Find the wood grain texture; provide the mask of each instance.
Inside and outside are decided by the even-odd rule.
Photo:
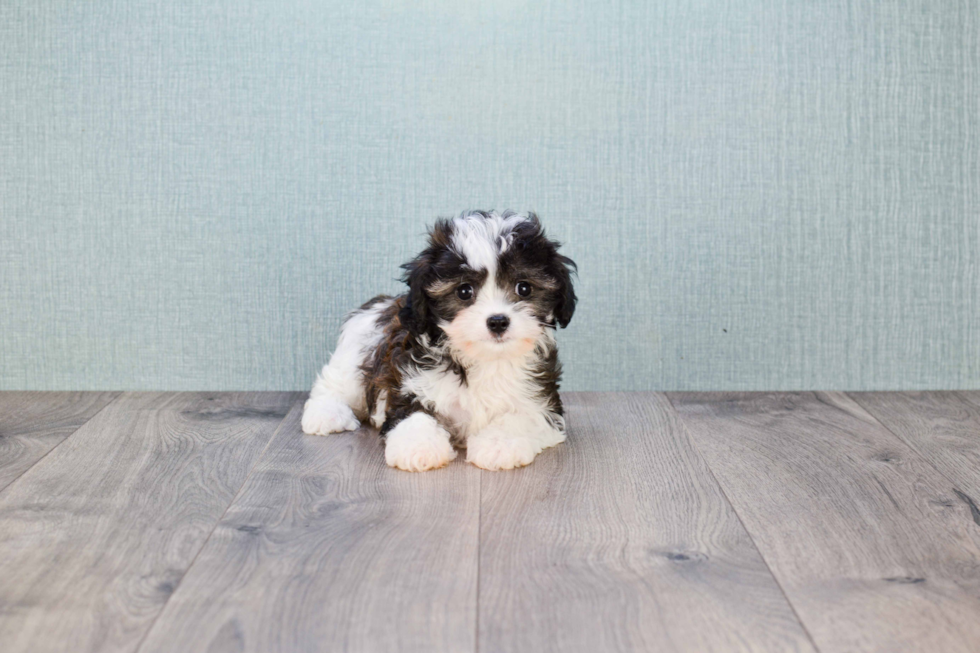
[[[480,471],[458,459],[447,468],[421,474],[404,473],[385,466],[381,440],[374,431],[318,437],[301,434],[299,409],[289,417],[141,647],[141,653],[200,650],[217,651],[472,651],[475,647]]]
[[[768,569],[662,394],[565,394],[569,442],[542,454],[532,466],[510,473],[486,473],[483,479],[479,634],[481,651],[812,651],[811,643]]]
[[[0,491],[17,478],[120,394],[113,392],[0,392]]]
[[[238,490],[297,395],[289,393],[208,394],[137,393],[119,397],[9,487],[0,497],[0,640],[4,653],[52,651],[134,651]]]
[[[821,651],[915,651],[974,652],[980,649],[980,533],[969,508],[955,495],[951,483],[911,448],[880,425],[871,415],[843,393],[807,393],[799,394],[669,394],[704,457]]]
[[[934,466],[956,486],[957,497],[968,505],[976,506],[980,498],[980,393],[976,393],[976,401],[968,394],[946,391],[942,392],[914,392],[850,393],[851,397],[887,428]]]

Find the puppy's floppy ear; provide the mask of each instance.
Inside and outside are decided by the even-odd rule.
[[[514,227],[516,247],[532,253],[535,262],[544,266],[548,275],[557,282],[556,295],[553,316],[558,325],[563,328],[567,327],[573,316],[577,300],[572,281],[572,275],[577,273],[577,265],[569,258],[558,253],[561,243],[548,238],[536,214],[529,212],[527,220]]]
[[[536,247],[543,251],[550,260],[546,260],[548,272],[558,283],[556,303],[554,309],[554,317],[560,328],[565,328],[570,322],[575,310],[577,299],[572,281],[572,275],[577,273],[577,265],[573,260],[558,253],[561,243],[557,241],[548,239],[536,214],[530,212],[529,219],[526,223],[532,235],[521,245],[525,247]]]
[[[400,320],[415,337],[427,332],[434,338],[436,334],[434,318],[431,312],[426,287],[434,281],[435,273],[434,266],[439,254],[449,243],[450,223],[446,220],[438,220],[429,233],[429,246],[414,259],[402,265],[404,271],[403,280],[409,287],[406,304],[399,313]]]
[[[577,274],[577,265],[569,258],[557,253],[555,255],[554,273],[559,285],[558,291],[559,297],[555,306],[555,317],[561,328],[567,327],[571,320],[575,310],[577,300],[571,278],[573,273]]]

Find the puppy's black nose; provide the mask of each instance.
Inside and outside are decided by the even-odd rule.
[[[503,334],[509,326],[510,321],[508,317],[500,314],[490,316],[487,320],[487,328],[493,333],[497,335]]]

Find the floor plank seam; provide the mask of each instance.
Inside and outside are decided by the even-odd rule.
[[[478,514],[477,549],[476,556],[477,568],[476,583],[476,602],[474,644],[474,653],[479,653],[480,627],[480,585],[482,561],[482,517],[483,513],[482,490],[484,476],[487,472],[480,470],[478,496],[479,503]]]
[[[863,403],[854,395],[858,393],[845,392],[844,394],[857,404],[887,433],[910,449],[920,460],[936,471],[938,475],[949,483],[952,491],[969,509],[974,522],[980,527],[980,513],[975,502],[975,497],[971,497],[958,489],[959,483],[933,463],[931,456],[928,456],[917,447],[914,442],[908,441],[890,428],[883,422]],[[954,392],[958,397],[960,393]]]
[[[752,533],[739,513],[734,504],[730,499],[727,492],[698,446],[696,440],[688,429],[681,416],[668,393],[663,393],[673,413],[678,426],[687,436],[692,448],[704,465],[710,476],[717,486],[723,497],[742,527],[766,568],[773,581],[779,589],[786,602],[815,651],[821,651],[810,631],[776,575],[773,571],[768,561],[759,547]]]
[[[263,459],[269,448],[292,412],[304,402],[299,398],[286,413],[279,424],[273,432],[268,441],[245,477],[241,485],[220,516],[215,522],[210,532],[181,576],[175,583],[172,591],[149,626],[145,631],[134,649],[135,653],[140,651],[159,620],[164,613],[168,604],[180,589],[181,584],[196,563],[220,524],[239,497],[256,469]]]
[[[53,452],[59,448],[85,426],[110,406],[114,404],[126,392],[118,391],[115,396],[91,416],[82,423],[69,434],[43,455],[20,474],[0,489],[0,495],[13,485],[45,459]]]

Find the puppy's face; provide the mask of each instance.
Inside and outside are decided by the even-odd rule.
[[[417,333],[427,333],[434,339],[444,332],[452,349],[462,358],[477,361],[524,357],[532,350],[548,328],[568,325],[573,313],[576,299],[569,275],[575,263],[557,253],[558,244],[546,238],[536,217],[515,214],[471,213],[452,219],[437,222],[430,235],[430,245],[419,257],[405,265],[407,282],[410,287],[408,314],[410,328]]]

